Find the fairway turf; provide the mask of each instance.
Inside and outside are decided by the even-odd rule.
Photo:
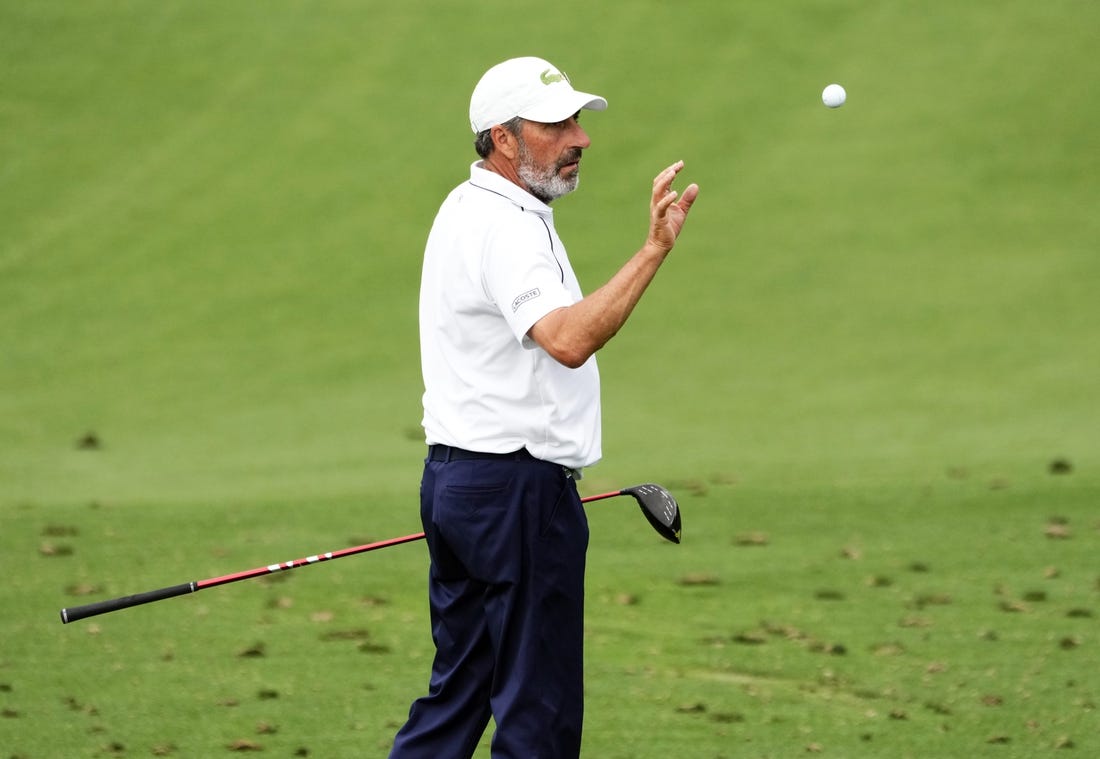
[[[585,289],[594,290],[642,242],[651,177],[677,158],[703,190],[681,242],[625,328],[601,353],[606,459],[581,481],[583,495],[653,481],[671,488],[683,508],[683,545],[664,544],[624,498],[590,504],[585,757],[1015,757],[1100,755],[1100,563],[1100,300],[1100,177],[1094,56],[1100,5],[983,1],[947,8],[909,2],[559,4],[519,15],[514,4],[400,4],[0,2],[0,551],[8,570],[0,595],[0,754],[6,757],[214,756],[260,749],[269,756],[382,756],[430,672],[425,550],[419,542],[61,626],[57,609],[419,531],[417,494],[422,446],[415,304],[423,242],[437,205],[474,159],[465,113],[471,86],[486,67],[510,55],[544,55],[611,106],[582,120],[592,139],[579,192],[556,203],[558,226]],[[819,92],[833,80],[849,92],[844,109],[823,108]]]

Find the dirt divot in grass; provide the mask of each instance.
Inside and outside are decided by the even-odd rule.
[[[238,651],[236,656],[240,658],[260,658],[266,656],[266,645],[263,641],[258,641]]]
[[[77,438],[75,442],[75,446],[77,450],[86,451],[95,451],[102,450],[104,446],[103,442],[99,435],[93,431],[88,431]]]

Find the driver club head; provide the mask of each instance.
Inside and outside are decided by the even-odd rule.
[[[621,492],[634,497],[649,522],[660,535],[671,542],[679,544],[681,540],[681,517],[677,502],[670,492],[663,487],[653,483],[647,483],[625,488]]]

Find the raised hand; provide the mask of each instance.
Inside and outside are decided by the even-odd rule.
[[[682,160],[671,165],[655,177],[650,205],[650,225],[648,243],[665,252],[672,249],[686,221],[687,216],[699,193],[699,186],[693,183],[686,188],[681,196],[671,187],[678,173],[685,167]]]

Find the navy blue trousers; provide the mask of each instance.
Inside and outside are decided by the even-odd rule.
[[[389,759],[466,759],[472,755],[492,716],[497,726],[492,739],[492,759],[576,759],[580,751],[583,708],[583,616],[585,559],[588,541],[587,519],[574,482],[559,465],[528,459],[524,460],[458,460],[426,462],[421,488],[421,514],[430,554],[429,595],[432,634],[436,649],[427,695],[413,702],[408,721],[397,734]]]

